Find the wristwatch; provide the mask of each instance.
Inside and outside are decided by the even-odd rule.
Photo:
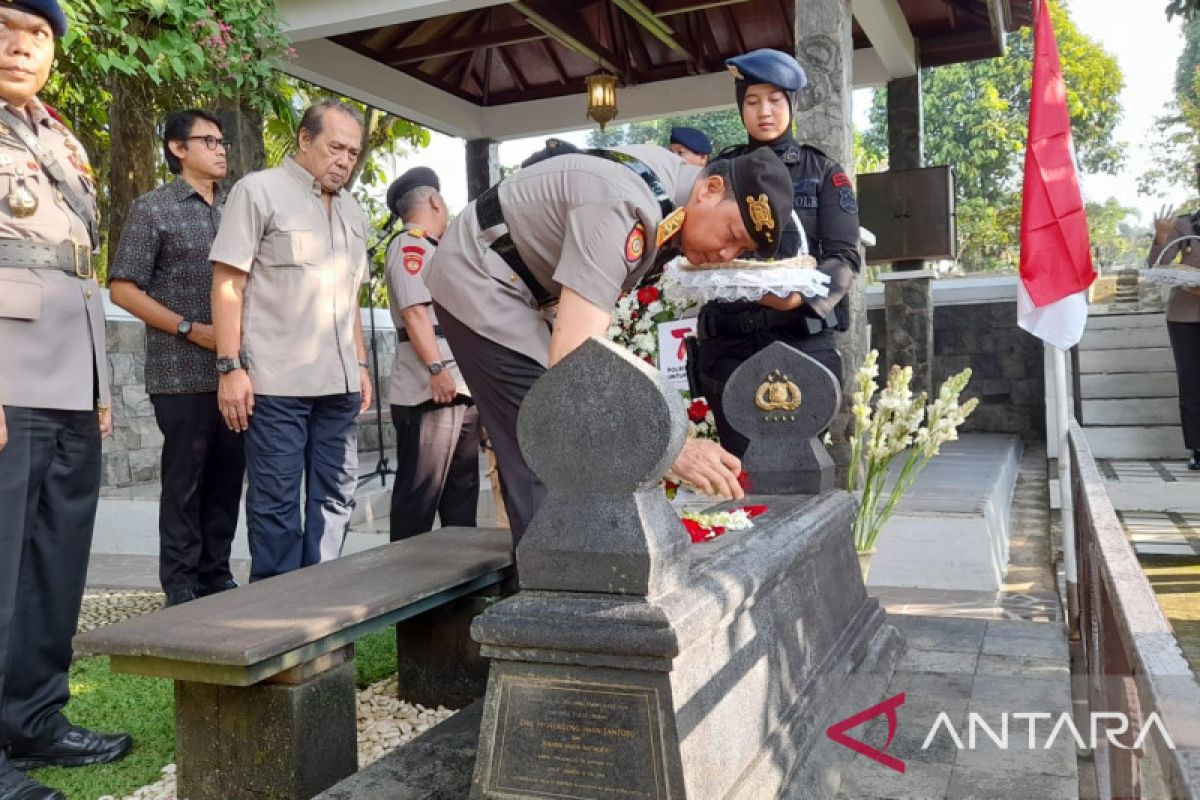
[[[216,369],[219,374],[227,374],[233,371],[244,368],[244,366],[239,358],[235,357],[221,356],[216,359]]]
[[[442,372],[445,368],[443,362],[434,362],[428,365],[428,370],[430,374],[435,376]]]
[[[182,319],[179,323],[176,330],[176,334],[182,338],[187,338],[191,331],[193,326],[192,322],[186,319]]]

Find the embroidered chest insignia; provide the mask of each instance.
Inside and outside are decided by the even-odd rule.
[[[424,249],[418,246],[403,246],[402,251],[403,257],[402,261],[405,269],[410,275],[417,275],[421,270],[423,266],[424,254]]]
[[[767,195],[763,193],[756,198],[746,195],[747,211],[755,227],[755,232],[761,232],[764,228],[768,230],[774,230],[775,224],[771,211]]]
[[[645,249],[645,228],[641,223],[637,223],[630,231],[625,242],[624,251],[624,257],[626,261],[633,262],[641,260]]]
[[[681,207],[673,211],[659,223],[656,232],[656,247],[660,248],[668,241],[681,231],[685,220],[686,214],[685,209]]]

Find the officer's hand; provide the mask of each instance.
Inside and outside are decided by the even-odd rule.
[[[218,398],[219,409],[227,425],[232,431],[240,433],[247,430],[254,405],[254,395],[252,383],[247,373],[243,368],[221,375],[219,379]]]
[[[758,303],[769,308],[782,311],[789,311],[798,308],[805,302],[802,294],[798,292],[793,292],[785,297],[781,297],[773,294],[765,294],[759,299]]]
[[[433,402],[440,404],[449,404],[455,399],[457,392],[456,382],[448,370],[444,370],[435,375],[431,376],[430,384]]]
[[[98,409],[98,418],[99,428],[102,440],[111,435],[113,428],[111,407]]]
[[[361,384],[360,393],[361,397],[359,414],[363,413],[370,407],[373,397],[372,390],[372,386],[367,368],[360,366],[360,378]]]
[[[682,479],[710,495],[718,495],[724,499],[741,499],[745,495],[737,479],[741,471],[741,464],[739,459],[711,440],[688,438],[680,454],[672,466],[672,470]]]
[[[3,450],[7,443],[8,439],[8,435],[5,415],[3,406],[0,406],[0,450]]]
[[[215,331],[214,326],[210,324],[194,323],[187,337],[188,341],[207,350],[216,351]]]

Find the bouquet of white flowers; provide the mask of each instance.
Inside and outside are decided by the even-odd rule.
[[[978,405],[978,399],[972,398],[961,404],[959,399],[971,376],[969,367],[943,383],[935,400],[928,404],[924,391],[914,398],[910,386],[913,368],[893,366],[873,408],[871,402],[878,388],[878,352],[872,349],[857,374],[857,389],[851,396],[854,424],[847,487],[848,491],[860,493],[859,509],[854,522],[853,533],[855,548],[859,553],[872,552],[879,532],[890,517],[898,501],[930,459],[937,455],[942,445],[957,438],[957,429]],[[891,485],[887,486],[892,460],[904,453],[905,458]]]

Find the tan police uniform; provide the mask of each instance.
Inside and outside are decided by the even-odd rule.
[[[575,154],[552,157],[520,170],[475,200],[451,223],[425,276],[441,324],[479,410],[499,463],[509,521],[516,541],[523,533],[546,490],[525,462],[515,433],[521,400],[548,364],[550,337],[549,308],[567,286],[600,308],[612,308],[623,290],[633,287],[675,241],[668,238],[679,230],[675,224],[664,224],[664,206],[641,175],[629,166],[595,155]],[[648,145],[615,148],[649,168],[670,205],[683,208],[701,171],[663,148]],[[523,268],[533,285],[520,275]]]
[[[397,333],[397,343],[388,390],[388,400],[393,405],[416,406],[431,400],[430,374],[426,364],[418,356],[409,339],[401,313],[404,309],[417,305],[423,305],[436,335],[441,362],[449,362],[447,368],[454,379],[458,394],[470,398],[470,393],[453,358],[451,351],[439,326],[429,291],[422,278],[422,273],[435,252],[436,245],[421,229],[405,229],[393,238],[388,246],[386,256],[386,271],[390,311]]]
[[[243,303],[241,348],[256,397],[245,438],[248,485],[246,512],[253,581],[338,557],[353,513],[358,464],[356,419],[359,414],[361,382],[355,338],[359,290],[367,275],[367,216],[345,188],[333,194],[328,213],[322,201],[322,188],[313,176],[290,156],[282,165],[243,177],[229,193],[209,259],[248,273]]]
[[[355,316],[359,314],[358,291],[367,275],[366,239],[369,220],[354,197],[344,189],[334,194],[329,215],[321,202],[321,187],[310,173],[289,156],[281,166],[250,174],[235,184],[226,201],[221,222],[209,259],[249,273],[245,291],[241,346],[249,361],[248,371],[256,394],[304,397],[359,392],[360,374],[353,332]]]
[[[390,309],[398,336],[388,394],[396,433],[397,469],[392,492],[390,526],[392,542],[431,530],[436,515],[443,526],[475,527],[479,492],[479,416],[433,310],[429,293],[421,277],[433,254],[437,243],[421,229],[403,229],[388,245],[386,261]],[[452,404],[433,403],[430,371],[411,343],[401,311],[414,306],[422,307],[433,327],[443,368],[454,378],[457,395]]]
[[[0,452],[0,707],[0,746],[16,753],[63,736],[70,728],[61,710],[69,699],[67,675],[87,567],[101,476],[101,440],[95,408],[110,403],[110,382],[105,353],[105,321],[101,292],[91,272],[92,242],[87,223],[70,206],[8,123],[0,124],[0,402],[4,407],[10,441]],[[95,182],[81,143],[35,99],[23,111],[8,108],[16,116],[29,119],[40,148],[60,163],[66,181],[95,219]]]
[[[110,404],[110,386],[105,351],[105,321],[102,295],[91,271],[91,242],[87,224],[74,213],[14,132],[5,125],[0,129],[0,239],[59,245],[67,252],[77,243],[81,277],[61,269],[32,269],[0,267],[0,404],[17,406],[89,411]],[[95,183],[87,157],[79,141],[35,99],[29,106],[40,145],[63,165],[68,181],[95,211]],[[32,197],[35,209],[29,216],[17,216],[9,201],[23,199],[22,188]],[[0,263],[6,260],[0,244]]]
[[[1200,294],[1181,287],[1173,287],[1169,295],[1166,313],[1168,331],[1176,364],[1181,418],[1185,447],[1193,452],[1192,469],[1200,469]],[[1194,220],[1194,214],[1177,218],[1164,246],[1152,245],[1148,257],[1148,264],[1169,264],[1178,258],[1183,265],[1200,268],[1200,238],[1188,239],[1171,244],[1180,237],[1200,234],[1200,229]]]
[[[508,232],[529,270],[554,301],[567,286],[601,308],[613,308],[621,292],[634,286],[655,262],[658,250],[655,233],[664,214],[647,184],[629,167],[594,156],[575,154],[554,157],[518,171],[496,187]],[[529,287],[490,246],[503,232],[501,225],[481,230],[475,201],[450,224],[425,278],[434,302],[477,333],[545,366],[549,358],[550,328]],[[614,148],[640,160],[656,174],[677,206],[684,205],[701,170],[661,147],[643,145]]]

